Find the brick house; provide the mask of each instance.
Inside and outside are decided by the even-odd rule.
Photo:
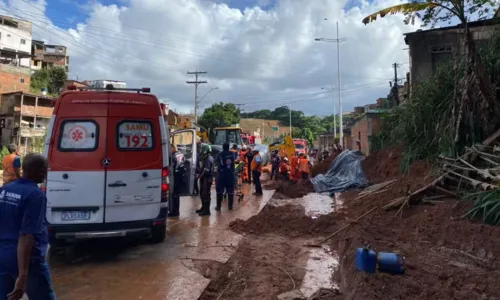
[[[0,110],[0,133],[2,146],[10,143],[14,143],[20,146],[20,152],[25,153],[34,150],[31,146],[34,138],[42,138],[45,134],[51,117],[53,112],[54,103],[55,99],[50,97],[33,95],[19,91],[17,92],[5,93],[0,95],[1,99]],[[38,151],[41,149],[35,149]]]
[[[32,55],[33,53],[32,63],[31,67],[32,71],[53,67],[60,67],[64,68],[66,72],[69,72],[69,58],[66,47],[61,45],[52,45],[46,44],[42,41],[32,40]]]

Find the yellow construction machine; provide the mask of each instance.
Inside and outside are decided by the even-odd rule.
[[[285,136],[285,137],[283,141],[275,143],[269,145],[269,151],[272,152],[277,149],[279,150],[279,153],[281,157],[287,157],[290,161],[291,157],[296,153],[295,146],[293,140],[290,135]]]

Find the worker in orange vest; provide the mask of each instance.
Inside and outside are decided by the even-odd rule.
[[[249,173],[248,168],[250,167],[248,162],[247,155],[249,151],[247,146],[243,144],[242,148],[239,153],[239,159],[244,163],[242,177],[242,182],[248,182],[249,180]]]
[[[262,169],[262,159],[260,155],[259,150],[255,148],[253,151],[254,156],[252,161],[251,164],[252,175],[255,186],[256,192],[253,194],[257,196],[262,196],[263,194],[260,178]]]
[[[17,152],[17,146],[14,144],[10,144],[8,147],[9,154],[3,158],[3,185],[7,184],[20,178],[21,174],[21,160]]]
[[[298,165],[300,177],[302,179],[308,179],[309,177],[311,164],[309,160],[305,154],[303,153],[302,152],[299,156],[299,167]]]
[[[289,179],[289,174],[290,170],[289,161],[287,157],[285,157],[281,160],[280,167],[280,174],[285,180]]]
[[[297,176],[296,176],[298,172],[297,173],[298,163],[298,158],[297,154],[299,153],[295,152],[297,153],[293,154],[290,160],[290,179],[291,181],[295,181]]]

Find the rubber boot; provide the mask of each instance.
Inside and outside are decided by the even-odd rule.
[[[202,201],[202,203],[201,208],[195,211],[198,215],[200,213],[202,212],[206,209],[205,207],[206,205],[204,201]]]
[[[234,195],[235,194],[228,194],[228,210],[232,210],[233,209]]]
[[[220,211],[221,209],[222,202],[223,198],[223,194],[217,194],[216,197],[217,197],[216,200],[217,201],[215,209],[216,211]]]

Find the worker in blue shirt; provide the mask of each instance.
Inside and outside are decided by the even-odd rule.
[[[224,195],[224,190],[228,195],[228,210],[233,210],[234,194],[234,182],[235,178],[234,174],[235,170],[235,161],[236,157],[234,153],[230,151],[228,143],[223,143],[223,151],[217,154],[215,161],[217,165],[216,193],[216,200],[217,202],[215,210],[220,211],[222,202]]]
[[[55,295],[52,289],[49,268],[45,258],[48,248],[48,237],[47,226],[45,218],[47,201],[44,192],[36,185],[44,181],[47,171],[47,161],[41,154],[27,154],[24,159],[22,165],[22,178],[0,187],[0,300],[20,300],[25,292],[30,300],[55,300]]]

